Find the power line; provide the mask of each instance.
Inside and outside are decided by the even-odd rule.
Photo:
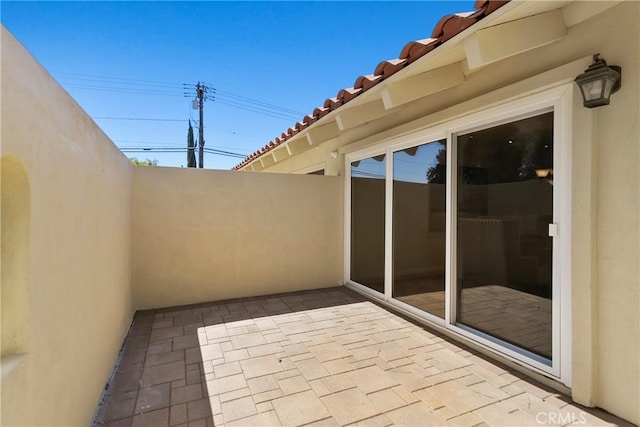
[[[79,73],[59,72],[55,72],[53,74],[64,76],[73,76],[71,77],[66,77],[70,79],[83,80],[113,80],[127,82],[132,82],[129,84],[136,84],[143,83],[148,85],[171,86],[181,86],[174,82],[158,81],[152,80],[136,79],[120,77],[106,76]]]
[[[102,91],[106,92],[166,96],[184,96],[185,84],[150,80],[135,79],[119,77],[103,76],[88,74],[57,72],[61,80],[67,80],[66,87],[71,88]],[[258,100],[231,92],[216,88],[208,84],[212,91],[209,95],[211,101],[216,101],[224,105],[232,106],[252,112],[289,120],[296,120],[306,113]]]
[[[274,109],[299,115],[304,115],[305,113],[295,110],[256,100],[247,97],[213,87],[217,94],[225,95],[230,97],[239,99],[240,100],[247,101],[268,107]]]
[[[259,109],[252,107],[239,104],[232,102],[221,100],[216,99],[215,102],[219,104],[233,107],[260,114],[288,121],[295,121],[299,119],[290,115],[289,116],[280,114],[276,112],[273,113],[268,111]]]
[[[122,147],[119,149],[123,152],[145,152],[168,153],[180,153],[185,152],[189,149],[185,147]],[[209,148],[203,148],[203,152],[208,154],[212,154],[229,157],[240,158],[244,158],[247,156],[244,154],[231,152],[222,150],[218,150]]]
[[[187,119],[163,118],[143,118],[123,117],[91,117],[92,119],[97,120],[119,120],[142,121],[155,121],[176,122],[186,122],[189,120]]]
[[[153,147],[168,146],[176,146],[176,142],[160,141],[134,140],[121,139],[116,140],[112,140],[114,143],[120,143],[141,144],[141,146],[145,144],[154,144]],[[219,150],[229,149],[239,151],[245,151],[249,153],[254,150],[237,149],[237,147],[219,146],[207,146],[213,149],[221,149]]]
[[[140,88],[144,85],[149,86],[154,86],[166,89],[175,89],[177,93],[171,92],[172,95],[178,96],[177,92],[189,85],[183,83],[167,82],[106,76],[102,76],[87,74],[56,72],[55,74],[61,76],[60,78],[66,80],[78,80],[91,83],[100,83],[100,86],[85,86],[88,88],[99,88],[112,90],[135,91],[144,91],[151,90],[160,91],[157,88],[150,89]],[[305,113],[299,111],[258,100],[214,87],[214,85],[205,82],[206,85],[219,95],[234,98],[265,107],[291,113],[298,115],[304,115]],[[136,87],[127,87],[105,86],[106,85],[115,84],[135,86]],[[82,83],[71,83],[82,86]],[[165,90],[160,92],[166,93],[169,92]]]
[[[119,87],[101,86],[95,86],[83,85],[74,83],[70,84],[66,83],[65,87],[69,88],[84,89],[115,93],[139,94],[142,95],[151,95],[170,96],[175,97],[182,96],[177,92],[173,93],[173,92],[142,89],[124,88]]]

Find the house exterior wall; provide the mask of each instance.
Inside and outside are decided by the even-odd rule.
[[[341,285],[343,256],[342,223],[343,201],[342,182],[339,177],[247,173],[208,170],[136,167],[134,183],[133,269],[135,302],[138,309],[162,307]]]
[[[3,27],[1,37],[1,92],[2,266],[2,318],[3,364],[0,425],[89,425],[133,315],[130,238],[133,169],[129,162],[72,99]],[[7,357],[24,354],[9,373],[5,372]]]
[[[577,86],[573,85],[570,132],[571,137],[571,194],[570,199],[571,251],[572,341],[572,396],[578,403],[601,407],[636,424],[640,422],[639,402],[640,308],[639,260],[640,256],[640,162],[639,101],[640,3],[626,0],[616,5],[610,3],[597,14],[577,24],[569,24],[566,36],[550,44],[507,58],[466,74],[464,83],[389,111],[386,116],[343,131],[336,138],[265,168],[264,172],[295,173],[311,165],[326,164],[327,173],[344,175],[344,154],[363,148],[385,144],[388,140],[429,128],[506,101],[532,94],[554,86],[567,85],[591,63],[591,54],[600,53],[610,64],[622,66],[622,89],[611,97],[611,105],[591,110],[584,108]],[[563,16],[577,16],[595,4],[588,2],[574,2],[565,7]],[[337,150],[339,154],[335,159],[330,155]]]

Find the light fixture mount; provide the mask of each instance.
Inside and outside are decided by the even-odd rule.
[[[605,60],[600,58],[600,54],[594,54],[593,59],[594,63],[589,66],[583,73],[576,77],[575,81],[580,88],[583,99],[583,105],[588,108],[592,108],[610,104],[610,95],[620,90],[621,85],[621,67],[617,66],[608,66]]]

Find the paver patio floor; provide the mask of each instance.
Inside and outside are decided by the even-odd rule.
[[[268,426],[331,425],[409,426],[448,425],[465,426],[488,425],[534,426],[539,425],[630,425],[602,411],[587,409],[572,403],[569,398],[543,386],[506,367],[491,362],[472,351],[400,316],[343,287],[333,288],[137,312],[113,378],[105,392],[93,424],[103,426]]]

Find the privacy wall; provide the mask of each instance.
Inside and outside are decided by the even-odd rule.
[[[130,238],[133,167],[89,117],[16,40],[2,27],[1,40],[1,152],[2,338],[2,383],[0,425],[89,425],[133,315]]]
[[[340,285],[342,280],[343,246],[343,222],[342,181],[339,177],[248,173],[208,170],[136,167],[134,185],[133,270],[135,300],[138,309],[161,307]]]
[[[342,279],[342,181],[337,177],[289,175],[137,167],[135,171],[133,244],[134,292],[137,308],[160,307],[339,285]]]

